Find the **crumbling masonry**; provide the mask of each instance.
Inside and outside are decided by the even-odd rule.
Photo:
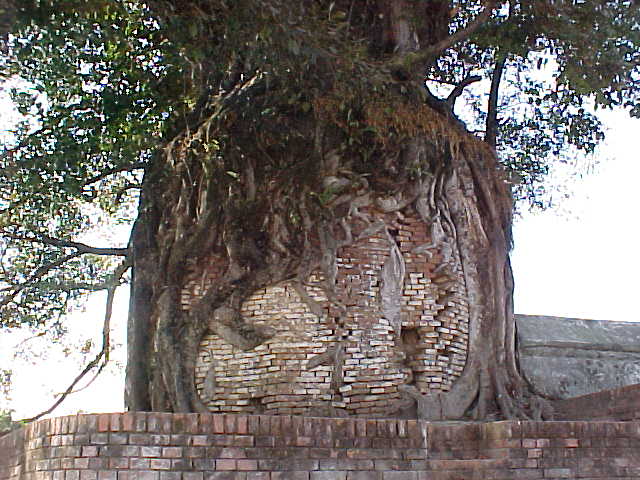
[[[371,227],[356,233],[357,241],[338,249],[331,280],[333,293],[327,294],[325,272],[313,272],[306,282],[287,282],[255,292],[242,306],[242,315],[247,323],[274,333],[268,341],[248,351],[235,348],[218,335],[208,334],[201,343],[196,376],[200,395],[212,412],[322,415],[409,416],[414,402],[399,392],[398,385],[411,384],[422,393],[447,392],[465,366],[468,338],[468,306],[460,262],[455,249],[439,223],[428,225],[418,216],[368,212]],[[224,260],[212,257],[208,263],[190,266],[190,281],[181,296],[184,310],[225,272]]]

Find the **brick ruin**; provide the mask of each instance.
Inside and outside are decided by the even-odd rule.
[[[212,412],[324,415],[409,416],[414,402],[398,393],[398,385],[411,384],[424,394],[448,391],[464,368],[468,341],[468,307],[460,260],[450,242],[432,238],[432,228],[416,216],[367,212],[370,227],[355,233],[355,241],[337,250],[332,293],[327,294],[325,272],[314,271],[305,282],[287,282],[257,291],[243,303],[242,314],[247,323],[274,333],[271,339],[247,352],[236,348],[216,334],[208,334],[201,343],[196,378],[201,397]],[[190,265],[190,280],[183,292],[182,303],[184,309],[224,272],[226,267],[220,258],[211,258],[205,265]],[[392,269],[401,270],[397,281],[387,273]]]

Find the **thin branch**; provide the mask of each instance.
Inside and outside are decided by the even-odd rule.
[[[0,298],[0,307],[7,305],[23,290],[27,287],[33,284],[53,269],[59,267],[68,261],[81,255],[78,251],[74,253],[64,256],[55,261],[46,264],[40,267],[26,280],[22,283],[5,288],[3,291],[13,291]]]
[[[482,11],[465,27],[458,30],[446,38],[435,44],[423,49],[413,52],[408,53],[398,58],[393,59],[392,63],[398,65],[402,65],[411,72],[419,64],[424,65],[428,64],[431,60],[438,57],[446,50],[461,41],[465,40],[478,30],[490,17],[497,0],[485,0]]]
[[[507,55],[500,55],[497,61],[493,72],[489,97],[486,124],[485,142],[495,149],[497,141],[498,121],[497,117],[499,89],[503,71],[505,66]]]
[[[137,170],[145,168],[147,164],[144,162],[137,162],[127,166],[116,167],[106,170],[97,175],[93,176],[82,183],[83,186],[87,186],[97,182],[109,176],[119,173],[127,171]]]
[[[56,289],[58,289],[62,291],[69,292],[76,290],[84,290],[92,292],[96,292],[104,290],[108,290],[110,287],[110,282],[105,282],[94,284],[88,283],[79,282],[75,283],[65,283],[54,285]]]
[[[472,76],[468,76],[458,83],[449,95],[446,100],[446,102],[450,109],[453,110],[455,103],[457,99],[463,92],[465,88],[471,84],[482,80],[482,76],[474,75]]]
[[[36,334],[32,336],[26,338],[22,340],[17,344],[13,347],[10,350],[14,352],[13,357],[14,359],[18,358],[19,353],[20,355],[20,350],[22,346],[30,341],[43,336],[47,334],[47,333],[48,332],[44,331]]]
[[[54,411],[70,394],[80,390],[74,390],[75,387],[90,370],[98,367],[98,371],[89,383],[92,383],[95,379],[103,370],[109,362],[110,336],[110,324],[113,308],[113,303],[116,289],[120,283],[121,278],[131,265],[129,260],[125,259],[116,269],[112,277],[112,283],[107,293],[106,305],[102,333],[102,347],[100,351],[92,361],[88,363],[82,371],[75,378],[67,388],[49,408],[32,417],[20,421],[28,424]]]
[[[84,243],[67,240],[64,240],[40,234],[35,237],[30,237],[13,234],[5,230],[0,233],[5,236],[12,239],[25,241],[33,243],[41,243],[47,245],[55,246],[63,248],[76,248],[76,254],[88,254],[114,256],[127,256],[129,252],[129,248],[103,248],[90,246]]]

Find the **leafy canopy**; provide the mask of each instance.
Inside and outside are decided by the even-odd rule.
[[[331,72],[332,80],[369,93],[379,75],[387,75],[394,61],[393,52],[372,52],[371,30],[380,27],[374,1],[320,1],[315,2],[192,0],[145,2],[137,0],[25,0],[1,12],[0,27],[7,31],[2,67],[4,83],[22,117],[0,151],[0,326],[49,326],[58,322],[72,300],[122,280],[114,277],[115,265],[127,255],[126,244],[100,250],[86,245],[92,240],[83,233],[106,221],[132,222],[143,170],[176,133],[187,126],[212,97],[238,83],[257,76],[276,86],[277,106],[287,103],[308,109],[321,94],[317,79],[308,78],[311,65]],[[497,129],[496,149],[504,165],[520,175],[517,194],[540,204],[540,188],[550,165],[581,152],[590,153],[604,136],[595,109],[621,107],[639,117],[640,14],[633,0],[485,2],[494,12],[480,28],[420,66],[431,92],[443,98],[471,78],[455,110],[470,129],[483,139],[491,127]],[[445,3],[449,14],[443,32],[455,32],[474,21],[485,3],[456,0]],[[272,106],[247,102],[248,121],[273,116]],[[495,110],[491,112],[491,80],[501,74]],[[415,15],[412,20],[420,25],[430,19]]]

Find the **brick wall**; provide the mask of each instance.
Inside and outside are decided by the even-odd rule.
[[[317,418],[290,416],[169,414],[147,413],[117,413],[93,415],[80,415],[40,421],[0,438],[0,480],[353,480],[588,479],[640,479],[640,422],[554,422],[434,423],[412,420],[383,420],[356,418]]]
[[[247,323],[271,329],[276,335],[251,351],[238,350],[216,334],[207,334],[201,345],[196,378],[203,399],[212,412],[229,412],[281,414],[387,416],[399,415],[411,403],[398,392],[398,384],[411,383],[422,393],[447,392],[465,366],[468,337],[468,306],[459,258],[450,247],[432,245],[428,226],[416,217],[370,212],[360,212],[367,215],[371,225],[384,224],[384,228],[338,250],[336,262],[335,299],[330,302],[322,288],[323,276],[316,271],[305,283],[303,295],[310,297],[321,312],[314,313],[291,282],[256,291],[244,304],[241,312]],[[381,296],[383,269],[396,245],[403,259],[405,272],[399,303],[401,331],[388,319]],[[185,311],[218,278],[224,274],[226,266],[221,258],[211,258],[208,262],[190,266],[190,279],[183,291],[182,302]],[[308,360],[340,343],[344,353],[341,364],[307,368]],[[353,235],[357,238],[364,226],[353,225]],[[207,377],[215,388],[204,389]]]
[[[555,413],[558,418],[570,420],[587,419],[628,421],[626,420],[640,420],[640,384],[607,390],[582,396],[554,402]]]

